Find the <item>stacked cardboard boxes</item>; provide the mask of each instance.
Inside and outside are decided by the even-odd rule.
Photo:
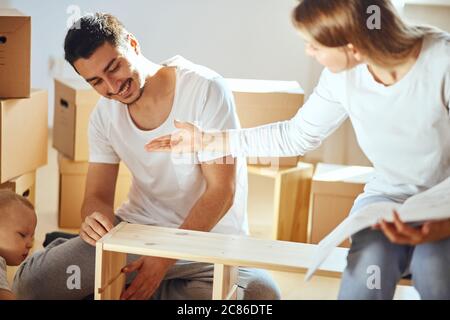
[[[236,106],[238,116],[242,128],[248,128],[255,127],[279,121],[288,120],[295,116],[304,101],[304,91],[297,82],[293,81],[249,80],[251,79],[227,79],[228,86],[232,90]],[[295,167],[300,159],[297,155],[293,157],[272,158],[254,157],[248,158],[248,164],[257,165],[266,165],[284,167]]]
[[[0,78],[0,97],[5,98],[26,98],[30,96],[30,67],[31,45],[31,17],[24,15],[16,9],[0,9],[0,54],[1,58],[0,63],[0,72],[2,76]]]
[[[35,174],[36,170],[47,163],[48,125],[47,115],[48,109],[47,92],[43,90],[30,89],[30,70],[31,18],[14,9],[0,9],[0,188],[7,188],[29,197],[34,203]]]
[[[88,142],[88,124],[90,115],[100,97],[83,79],[55,79],[54,83],[55,87],[53,136],[53,147],[59,152],[58,161],[60,182],[59,187],[59,208],[58,223],[60,227],[69,228],[79,228],[81,224],[81,209],[84,196],[89,157]],[[131,185],[131,174],[125,166],[121,163],[116,184],[115,203],[115,209],[127,200],[128,192]]]
[[[312,179],[310,203],[308,233],[308,242],[317,244],[325,237],[347,217],[357,196],[363,192],[365,185],[373,175],[373,168],[364,166],[350,166],[318,163]],[[349,241],[347,240],[340,245],[344,247],[349,247]]]
[[[27,198],[34,206],[35,202],[35,186],[36,176],[34,171],[20,176],[4,183],[0,184],[0,189],[7,189],[12,191]]]
[[[69,228],[78,228],[81,224],[81,209],[84,197],[87,173],[89,165],[87,161],[74,161],[67,158],[60,153],[58,156],[58,161],[60,182],[59,189],[59,208],[58,223],[60,227]],[[125,165],[122,162],[119,167],[119,171],[116,186],[114,202],[114,209],[118,208],[123,202],[127,200],[128,194],[131,184],[131,174]]]
[[[89,156],[88,145],[88,124],[90,115],[101,96],[87,84],[82,78],[79,79],[54,79],[54,86],[55,90],[54,111],[53,136],[53,147],[69,159],[73,161],[82,162],[88,161]]]

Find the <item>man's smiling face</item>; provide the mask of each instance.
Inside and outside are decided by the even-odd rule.
[[[118,46],[114,46],[107,42],[97,48],[89,58],[80,58],[75,61],[73,65],[77,72],[101,95],[107,98],[116,100],[125,104],[131,104],[140,98],[145,79],[142,75],[139,69],[140,63],[140,54],[138,45],[135,39],[128,37],[128,43]]]

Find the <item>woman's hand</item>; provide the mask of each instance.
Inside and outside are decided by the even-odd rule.
[[[415,245],[442,240],[450,237],[450,220],[428,221],[421,226],[417,228],[412,227],[402,222],[397,212],[394,210],[394,221],[390,223],[384,220],[380,221],[380,223],[373,227],[376,229],[380,229],[392,243],[406,245]]]
[[[193,124],[188,122],[180,122],[175,119],[174,124],[176,128],[181,130],[176,131],[171,134],[159,137],[151,141],[145,145],[145,149],[150,152],[164,152],[187,153],[193,153],[201,151],[202,144],[202,140],[203,132],[197,127]]]

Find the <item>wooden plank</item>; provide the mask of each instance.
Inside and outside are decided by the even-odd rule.
[[[95,287],[95,291],[94,295],[96,300],[116,300],[120,299],[121,294],[125,286],[126,275],[121,270],[126,264],[127,253],[115,252],[103,250],[103,243],[97,243],[96,248],[96,266]]]
[[[305,272],[315,252],[317,246],[308,244],[250,238],[245,236],[229,235],[151,226],[127,224],[103,241],[103,250],[169,258],[235,266],[242,266],[289,272]],[[320,268],[329,272],[338,275],[343,271],[346,263],[347,249],[336,248]]]
[[[256,239],[243,236],[221,234],[142,225],[121,223],[111,232],[99,241],[97,245],[99,250],[96,267],[96,299],[119,299],[124,284],[125,276],[118,281],[111,281],[120,271],[126,262],[126,253],[180,259],[215,264],[215,271],[213,287],[213,298],[217,299],[228,298],[236,298],[237,292],[231,273],[232,268],[236,269],[235,276],[237,280],[237,268],[241,266],[286,272],[305,273],[315,253],[317,245],[280,241]],[[316,273],[318,275],[340,277],[345,268],[348,249],[340,248],[335,248]],[[98,288],[105,288],[105,284],[111,283],[109,291],[98,291]],[[402,280],[399,284],[411,284],[406,280]],[[112,255],[111,250],[123,255]],[[108,269],[107,265],[113,265],[112,269]]]
[[[126,223],[122,222],[116,226],[96,243],[95,281],[95,287],[94,298],[97,300],[118,300],[125,285],[125,275],[121,271],[126,264],[127,253],[119,252],[106,251],[104,247],[104,241],[106,241],[122,228],[126,226]]]
[[[215,264],[214,267],[213,292],[212,298],[215,300],[237,300],[237,283],[239,274],[238,267],[234,266],[229,266],[221,264]]]

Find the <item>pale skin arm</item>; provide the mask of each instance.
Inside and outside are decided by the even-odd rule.
[[[224,157],[223,164],[201,164],[201,169],[207,183],[207,188],[191,209],[187,217],[180,226],[180,229],[185,229],[201,231],[210,231],[219,221],[225,214],[233,204],[235,188],[236,164],[226,164]],[[171,266],[175,264],[176,260],[152,257],[143,257],[125,267],[123,271],[127,273],[138,270],[139,272],[135,279],[127,290],[122,294],[121,299],[149,299],[159,286],[165,275]]]
[[[114,201],[115,187],[119,168],[119,164],[111,164],[89,163],[86,184],[84,201],[81,209],[82,223],[80,230],[80,237],[94,247],[95,243],[110,230],[113,228],[115,218],[114,211]]]
[[[10,291],[8,290],[0,289],[0,301],[3,300],[16,300],[16,298],[14,294]]]
[[[148,152],[164,152],[187,153],[192,153],[204,151],[211,152],[218,152],[225,155],[229,153],[229,138],[226,131],[219,131],[211,132],[203,131],[199,128],[191,123],[187,122],[180,122],[175,120],[174,125],[178,130],[170,134],[159,137],[149,142],[145,147]]]
[[[175,126],[178,130],[171,134],[159,137],[149,142],[145,147],[148,152],[162,152],[191,153],[203,151],[210,151],[223,152],[228,155],[229,149],[229,138],[226,131],[218,132],[204,132],[191,123],[175,121]],[[402,222],[396,213],[394,213],[394,223],[389,223],[383,220],[373,228],[380,229],[393,243],[414,245],[422,243],[437,241],[450,237],[450,220],[432,221],[425,222],[421,228],[413,228]]]

